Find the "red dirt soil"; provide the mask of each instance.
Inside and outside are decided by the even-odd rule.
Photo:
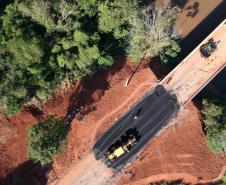
[[[127,88],[124,87],[125,80],[129,77],[134,66],[128,62],[121,60],[108,71],[103,70],[92,77],[86,77],[67,90],[61,93],[56,93],[52,98],[43,105],[43,114],[37,115],[35,111],[28,110],[8,119],[3,116],[0,119],[0,133],[4,130],[10,130],[10,138],[7,133],[1,138],[0,153],[0,179],[5,177],[9,173],[13,171],[18,165],[23,163],[28,160],[27,151],[27,126],[35,123],[39,120],[48,115],[55,115],[62,118],[75,107],[79,106],[83,107],[82,113],[86,115],[85,122],[73,121],[68,137],[68,145],[64,152],[54,159],[53,166],[54,172],[49,173],[48,178],[48,184],[52,183],[56,175],[59,179],[63,177],[70,165],[79,161],[85,154],[90,152],[95,141],[109,126],[113,124],[114,120],[125,113],[129,108],[133,104],[158,82],[153,72],[145,65],[138,71]],[[126,169],[126,173],[131,174],[131,177],[124,177],[120,184],[147,184],[152,181],[182,179],[187,182],[197,183],[199,180],[208,181],[217,177],[226,163],[226,159],[211,153],[207,146],[204,135],[202,131],[199,111],[191,102],[179,115],[173,126],[169,126],[164,133],[159,136],[157,140],[152,140],[136,159],[131,166]]]
[[[56,168],[60,161],[66,166],[72,163],[71,161],[80,157],[79,155],[83,155],[83,150],[87,150],[85,145],[92,139],[85,136],[91,134],[87,130],[92,131],[92,126],[95,130],[95,122],[119,105],[124,101],[131,92],[131,91],[148,78],[156,80],[156,78],[150,72],[149,68],[144,64],[138,74],[141,76],[135,75],[129,88],[125,88],[124,85],[125,80],[131,75],[132,70],[136,67],[129,62],[118,59],[115,65],[109,70],[102,70],[92,77],[86,77],[65,91],[61,92],[55,93],[52,98],[42,105],[42,112],[40,113],[33,108],[27,109],[15,116],[8,118],[1,113],[0,114],[0,131],[1,135],[0,142],[1,142],[0,149],[0,179],[1,179],[14,170],[17,166],[22,164],[29,159],[27,155],[27,127],[38,122],[48,115],[56,115],[57,117],[64,118],[67,113],[74,108],[78,106],[83,106],[83,114],[88,114],[87,121],[92,120],[93,123],[85,124],[81,124],[77,121],[72,122],[72,128],[68,137],[68,149],[63,153],[55,163]],[[102,104],[98,104],[99,101],[103,102]],[[75,151],[75,154],[70,152]]]
[[[223,167],[226,163],[226,158],[222,155],[214,155],[207,147],[206,139],[202,130],[199,112],[193,103],[189,103],[185,108],[181,110],[178,116],[166,130],[155,139],[150,142],[133,163],[126,171],[132,174],[130,178],[122,180],[122,184],[131,184],[136,185],[147,184],[151,182],[155,182],[161,180],[175,180],[182,179],[186,183],[194,184],[211,182],[214,179],[221,173]]]

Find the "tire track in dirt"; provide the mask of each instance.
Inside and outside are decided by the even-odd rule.
[[[188,173],[168,173],[159,175],[155,175],[145,178],[132,182],[123,185],[143,185],[152,183],[163,182],[167,182],[171,181],[171,182],[175,181],[179,181],[182,180],[184,184],[185,183],[193,185],[198,184],[203,184],[203,185],[207,184],[211,184],[219,182],[222,178],[223,179],[224,174],[226,171],[226,166],[223,166],[221,171],[219,175],[219,176],[212,180],[205,180],[205,181],[198,178]]]
[[[54,184],[61,185],[107,185],[107,181],[111,180],[112,175],[111,170],[106,167],[101,161],[96,161],[96,160],[92,153],[89,153],[80,161],[72,166],[67,174],[61,179],[57,182]]]

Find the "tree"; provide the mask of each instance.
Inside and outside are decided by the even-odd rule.
[[[43,57],[44,53],[44,51],[43,51],[40,43],[39,40],[35,39],[27,41],[24,41],[24,40],[20,38],[15,38],[17,39],[12,39],[7,42],[7,49],[10,53],[13,56],[14,60],[19,67],[23,68],[34,65],[38,63],[41,63],[41,58]]]
[[[47,164],[51,162],[54,156],[58,155],[65,147],[67,142],[66,139],[67,134],[69,127],[64,125],[62,120],[59,120],[53,117],[54,116],[49,116],[46,120],[37,124],[33,125],[28,128],[29,134],[28,139],[29,143],[28,150],[28,154],[31,158],[37,162],[39,162],[43,165]]]
[[[54,2],[42,0],[38,1],[38,2],[34,0],[35,1],[31,1],[20,3],[18,3],[18,7],[20,11],[24,16],[31,17],[34,21],[43,26],[47,29],[47,32],[61,31],[65,32],[70,31],[74,29],[78,26],[76,19],[79,12],[78,9],[79,9],[79,5],[75,2],[67,1],[66,0],[54,1]]]
[[[146,52],[147,58],[151,58],[160,54],[175,57],[180,50],[179,46],[174,40],[178,39],[178,35],[177,31],[174,26],[174,23],[178,10],[176,7],[163,9],[161,8],[156,8],[152,7],[150,10],[146,10],[141,12],[138,16],[133,16],[130,22],[131,27],[130,30],[130,38],[128,41],[129,46],[128,49],[129,56],[133,59],[134,62],[139,62]]]
[[[2,108],[9,114],[14,114],[19,112],[25,103],[30,103],[34,97],[42,101],[51,96],[55,88],[66,78],[72,83],[84,76],[93,74],[101,68],[105,68],[109,67],[113,64],[115,56],[121,55],[125,56],[125,53],[129,31],[129,27],[132,17],[137,16],[140,9],[138,0],[103,0],[105,1],[89,0],[84,1],[78,0],[42,0],[38,1],[34,0],[17,0],[6,3],[0,15],[0,69],[0,108]]]
[[[176,41],[172,40],[171,41],[171,42],[169,46],[165,47],[163,51],[160,52],[160,58],[162,63],[168,63],[170,57],[171,58],[175,58],[177,55],[181,50],[180,46],[179,45]]]
[[[2,44],[9,39],[17,37],[28,39],[30,39],[34,37],[38,37],[42,38],[43,36],[43,29],[39,26],[35,24],[28,18],[24,18],[22,14],[18,9],[18,7],[16,3],[14,4],[10,4],[6,7],[5,12],[1,18],[0,20],[2,20],[2,35],[0,35],[4,37],[4,42],[1,42],[0,44]]]
[[[226,105],[225,100],[218,99],[214,98],[215,99],[204,99],[202,100],[203,106],[202,115],[203,113],[203,120],[205,124],[206,128],[207,141],[208,145],[212,150],[214,153],[218,153],[224,151],[226,151]]]
[[[112,1],[108,0],[102,2],[99,7],[99,14],[98,12],[99,20],[99,29],[104,32],[106,33],[113,32],[115,38],[119,39],[124,37],[128,35],[128,30],[126,26],[133,15],[136,14],[138,7],[138,1],[134,0],[129,1],[125,0],[119,0],[121,1],[116,0]]]
[[[98,10],[99,2],[98,0],[85,0],[87,1],[76,0],[76,1],[78,4],[80,8],[81,11],[80,12],[81,15],[84,11],[84,14],[90,16],[88,17],[92,17],[95,16]]]
[[[76,46],[87,46],[88,45],[89,37],[86,33],[78,30],[75,31],[73,37],[74,35],[74,42]]]
[[[98,58],[98,63],[100,66],[107,67],[111,66],[113,63],[114,62],[112,57],[110,55],[106,54],[107,55],[104,55]]]

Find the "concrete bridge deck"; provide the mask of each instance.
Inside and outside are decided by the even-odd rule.
[[[185,105],[189,101],[208,84],[208,82],[216,76],[226,65],[226,20],[224,20],[212,33],[193,50],[180,64],[163,79],[160,83],[162,85],[168,90],[173,92],[177,97],[180,105]],[[211,37],[215,41],[219,41],[219,43],[216,50],[212,53],[210,57],[206,58],[201,57],[199,49],[201,45],[207,42]]]

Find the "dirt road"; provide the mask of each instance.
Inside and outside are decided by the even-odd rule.
[[[92,153],[86,155],[80,162],[73,165],[69,170],[69,171],[66,176],[60,180],[57,184],[58,185],[107,185],[110,183],[116,182],[117,180],[116,178],[112,177],[113,174],[111,170],[104,165],[104,163],[95,159]]]

